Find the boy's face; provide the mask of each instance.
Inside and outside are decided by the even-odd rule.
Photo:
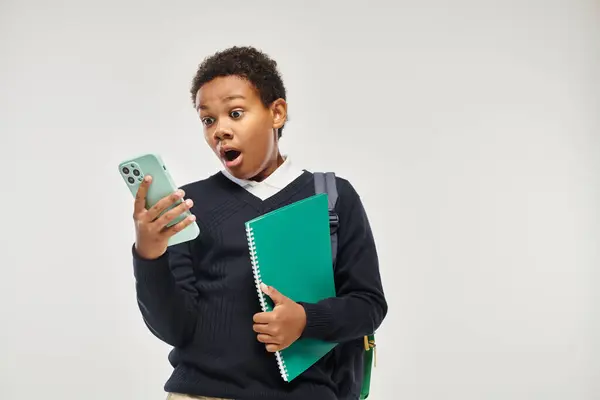
[[[257,91],[249,81],[237,76],[216,77],[201,87],[196,96],[196,107],[204,127],[205,139],[209,145],[228,171],[237,178],[262,180],[276,169],[280,161],[278,146],[277,129],[282,127],[286,118],[286,102],[282,99],[277,100],[268,107],[264,106]]]

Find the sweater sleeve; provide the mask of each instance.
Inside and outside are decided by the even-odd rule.
[[[198,292],[195,287],[195,278],[192,265],[192,258],[188,243],[182,243],[168,248],[167,252],[157,259],[149,260],[142,258],[132,247],[134,275],[136,286],[137,301],[145,324],[154,335],[169,345],[176,347],[181,347],[191,340],[195,330],[198,314],[196,310]]]
[[[381,324],[387,313],[388,306],[385,298],[380,275],[378,257],[373,235],[365,210],[359,196],[349,182],[338,178],[339,199],[337,208],[340,220],[338,231],[338,246],[337,262],[335,267],[336,297],[323,300],[317,303],[300,303],[305,309],[307,320],[303,337],[336,342],[342,342],[360,338],[373,333]]]

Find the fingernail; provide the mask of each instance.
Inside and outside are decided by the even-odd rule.
[[[187,199],[185,202],[188,207],[192,207],[193,203],[194,202],[190,199]]]
[[[146,175],[144,178],[145,183],[146,182],[150,182],[151,181],[151,177],[150,175]]]
[[[185,193],[184,192],[184,191],[180,189],[180,190],[177,191],[177,195],[181,197],[183,197]]]

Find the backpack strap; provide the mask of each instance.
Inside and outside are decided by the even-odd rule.
[[[331,172],[322,173],[316,171],[314,174],[315,194],[327,193],[328,197],[329,218],[331,234],[331,242],[333,262],[334,268],[336,263],[338,242],[337,233],[339,225],[339,217],[335,209],[338,198],[335,173]],[[364,336],[364,342],[363,377],[359,399],[363,400],[368,398],[370,393],[372,368],[376,362],[376,355],[375,334]]]
[[[333,266],[336,263],[338,243],[337,232],[339,225],[339,217],[335,208],[338,200],[338,196],[335,173],[331,172],[323,173],[319,172],[314,173],[315,193],[317,194],[326,193],[328,196],[328,201],[329,217],[331,236],[331,243],[333,262]]]

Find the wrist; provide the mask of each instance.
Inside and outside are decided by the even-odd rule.
[[[299,303],[303,308],[305,319],[305,323],[303,331],[303,336],[307,338],[320,339],[324,339],[327,335],[331,327],[333,315],[329,307],[323,304],[300,302]]]
[[[160,258],[166,253],[166,249],[157,249],[155,245],[154,247],[141,244],[136,240],[134,248],[135,255],[142,259],[146,261],[152,261]]]
[[[307,324],[307,316],[306,311],[303,305],[299,303],[296,303],[298,309],[300,334],[302,335],[304,332],[306,328]]]
[[[167,252],[163,253],[163,255],[153,258],[145,258],[148,256],[153,256],[143,253],[139,254],[134,243],[131,247],[131,251],[133,259],[133,266],[135,279],[140,283],[147,284],[152,284],[158,282],[165,282],[165,280],[170,274],[169,262]]]

